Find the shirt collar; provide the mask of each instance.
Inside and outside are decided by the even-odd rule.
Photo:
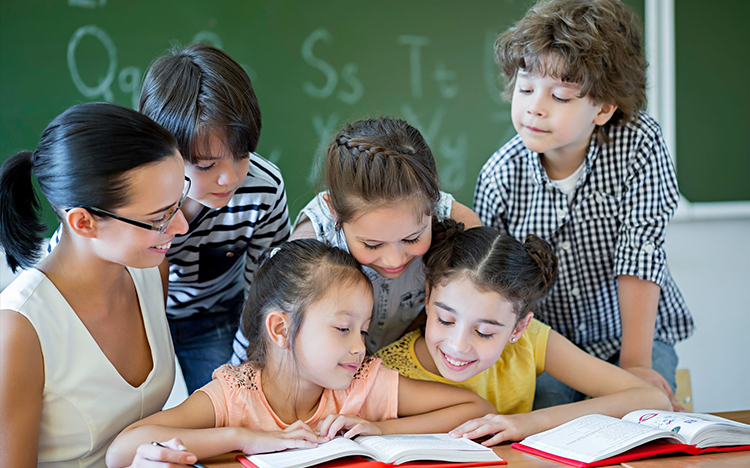
[[[528,150],[528,161],[535,184],[543,186],[551,182],[543,166],[542,166],[539,153]],[[595,132],[590,141],[588,147],[586,157],[584,161],[584,167],[581,175],[581,179],[585,179],[589,173],[591,168],[599,153],[599,146],[598,139]]]

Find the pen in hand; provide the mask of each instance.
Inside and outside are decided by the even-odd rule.
[[[194,463],[196,464],[190,464],[186,465],[195,468],[207,468],[206,466],[199,463]],[[152,445],[164,448],[170,448],[156,441],[152,441]]]

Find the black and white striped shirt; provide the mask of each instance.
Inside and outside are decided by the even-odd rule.
[[[218,209],[212,209],[204,206],[199,213],[190,223],[187,233],[175,237],[166,255],[170,265],[167,313],[170,319],[187,317],[195,314],[227,311],[222,304],[230,302],[241,294],[246,295],[251,285],[257,265],[258,256],[265,248],[278,246],[288,239],[290,228],[287,201],[283,179],[279,170],[276,166],[255,153],[250,153],[248,174],[227,205]],[[51,239],[48,251],[58,243],[62,231],[59,227]]]
[[[206,312],[218,311],[216,306],[248,291],[252,283],[259,255],[265,248],[277,246],[287,240],[290,230],[288,208],[283,179],[279,170],[276,166],[255,153],[251,153],[247,178],[225,207],[213,209],[204,206],[199,213],[189,224],[188,232],[175,238],[167,254],[170,266],[167,312],[171,318],[180,318]]]
[[[539,318],[591,354],[606,360],[620,350],[622,332],[617,291],[617,275],[630,275],[657,283],[661,288],[654,338],[669,344],[685,339],[693,333],[693,321],[682,296],[670,274],[664,249],[665,229],[677,206],[679,197],[675,172],[658,124],[642,111],[636,121],[609,129],[609,144],[591,138],[582,173],[571,200],[549,179],[537,153],[528,151],[518,134],[491,157],[480,172],[474,196],[474,208],[485,225],[495,227],[521,241],[531,232],[552,243],[559,258],[559,279],[538,307]]]

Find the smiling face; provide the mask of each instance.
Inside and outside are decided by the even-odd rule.
[[[610,119],[615,108],[606,104],[595,104],[587,97],[580,97],[580,87],[576,84],[564,82],[550,76],[539,76],[523,71],[518,71],[513,92],[511,113],[514,127],[529,150],[554,158],[583,159],[593,133],[597,125],[603,125]]]
[[[431,243],[431,227],[432,217],[428,215],[418,215],[419,211],[410,202],[398,205],[387,205],[367,212],[348,222],[342,223],[342,227],[350,253],[362,264],[373,269],[386,278],[397,278],[402,275],[413,261],[426,253]]]
[[[496,363],[510,337],[518,339],[522,334],[531,318],[531,313],[517,325],[517,316],[514,311],[514,305],[497,293],[478,290],[468,277],[463,276],[450,280],[447,284],[435,286],[430,292],[427,307],[427,323],[422,349],[426,349],[426,353],[420,353],[418,345],[417,354],[423,366],[428,370],[452,381],[459,382],[464,381],[482,372]]]
[[[296,340],[296,353],[301,380],[322,388],[341,390],[347,388],[365,358],[365,347],[364,340],[371,318],[373,303],[372,290],[361,276],[354,284],[350,279],[338,285],[332,285],[328,294],[307,308]]]
[[[128,173],[129,192],[128,203],[112,211],[117,215],[155,225],[162,223],[176,208],[181,198],[184,187],[184,170],[181,156],[177,154],[157,162],[135,169]],[[99,218],[97,233],[93,241],[93,246],[100,256],[113,262],[137,268],[147,268],[160,265],[176,234],[181,234],[187,232],[187,223],[182,213],[177,213],[163,233],[132,225],[112,218],[104,217]]]
[[[192,184],[188,199],[183,210],[190,219],[199,212],[202,205],[211,208],[219,208],[226,206],[247,175],[249,164],[249,155],[237,160],[225,145],[220,133],[212,132],[207,134],[207,141],[202,143],[198,148],[208,148],[207,154],[201,154],[197,156],[195,165],[185,161],[185,174],[191,179]]]

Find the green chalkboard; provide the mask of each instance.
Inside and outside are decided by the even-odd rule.
[[[315,160],[336,130],[349,120],[385,114],[405,119],[422,131],[436,156],[442,188],[455,194],[458,200],[470,206],[477,173],[490,155],[513,135],[509,104],[500,98],[499,70],[493,61],[492,46],[497,34],[522,17],[532,2],[525,0],[396,0],[363,1],[197,0],[2,0],[0,14],[0,158],[5,159],[19,149],[33,149],[44,127],[54,116],[77,102],[105,100],[135,107],[143,74],[151,61],[175,42],[185,44],[198,40],[220,46],[243,65],[251,76],[264,117],[259,153],[279,165],[285,177],[292,216],[312,197],[318,172]],[[642,14],[643,0],[628,1]],[[54,216],[48,211],[46,220],[54,224]]]
[[[676,78],[677,174],[681,192],[690,202],[736,201],[750,201],[750,111],[750,87],[747,82],[750,75],[750,3],[746,0],[721,0],[717,2],[706,2],[702,0],[681,0],[675,2]]]

